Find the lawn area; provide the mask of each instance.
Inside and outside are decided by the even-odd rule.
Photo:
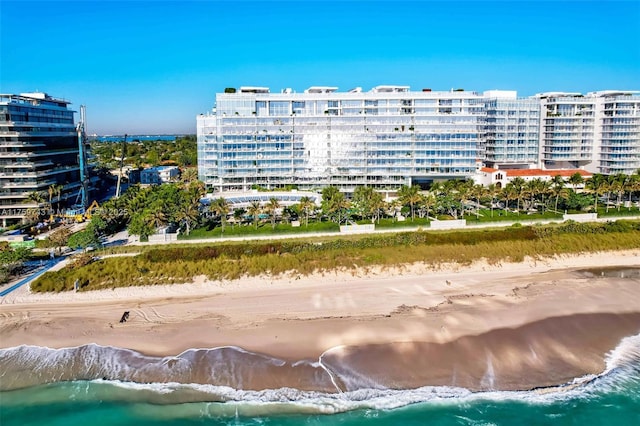
[[[482,223],[506,221],[523,221],[547,219],[562,219],[562,214],[557,214],[549,211],[542,213],[539,212],[535,213],[530,213],[522,212],[518,213],[499,209],[493,209],[493,217],[490,209],[480,209],[477,217],[475,213],[465,215],[464,218],[468,224]]]
[[[207,227],[198,228],[191,231],[189,235],[179,234],[179,240],[185,240],[220,237],[249,236],[259,236],[306,233],[329,232],[339,232],[339,226],[332,222],[310,222],[306,227],[303,223],[298,227],[294,227],[290,224],[276,224],[274,229],[269,222],[258,223],[257,229],[253,224],[247,225],[225,226],[223,234],[221,226],[217,226],[211,229]]]

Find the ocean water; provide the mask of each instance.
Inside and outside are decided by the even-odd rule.
[[[109,379],[61,381],[0,392],[0,426],[53,425],[281,425],[562,425],[640,425],[640,335],[626,337],[607,357],[605,371],[598,375],[578,378],[562,386],[524,391],[496,391],[476,392],[454,387],[424,387],[410,390],[360,389],[339,393],[304,391],[288,388],[259,391],[243,391],[223,386],[171,383],[135,383]],[[6,367],[7,354],[16,354],[15,349],[0,350],[0,367]],[[39,356],[42,352],[32,348],[20,348],[20,354],[35,353]],[[10,372],[0,369],[0,385]]]
[[[137,140],[142,142],[147,141],[172,141],[176,140],[177,136],[175,135],[127,135],[127,141],[130,142]],[[93,141],[102,142],[120,142],[124,139],[124,135],[109,135],[105,136],[92,136],[89,138]]]

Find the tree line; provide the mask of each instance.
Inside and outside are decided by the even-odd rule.
[[[92,218],[86,230],[73,236],[73,243],[82,246],[96,244],[101,235],[110,234],[125,228],[133,235],[138,235],[144,240],[158,229],[172,224],[188,236],[194,228],[211,228],[220,227],[223,233],[228,226],[244,225],[258,228],[260,224],[275,229],[277,224],[296,220],[305,227],[314,222],[332,222],[339,225],[355,222],[379,223],[383,219],[397,220],[403,217],[410,221],[421,219],[456,219],[485,216],[487,220],[506,211],[515,214],[534,212],[561,214],[566,211],[593,211],[599,208],[607,211],[613,208],[619,211],[628,200],[627,207],[630,211],[633,195],[640,195],[640,174],[607,176],[596,174],[585,180],[578,172],[566,180],[558,175],[549,180],[515,178],[501,188],[496,185],[483,186],[470,180],[449,180],[435,183],[426,191],[415,185],[403,186],[397,190],[397,197],[386,199],[384,195],[370,187],[357,187],[350,198],[333,185],[322,189],[322,201],[319,206],[309,197],[303,196],[296,205],[284,206],[275,196],[263,203],[255,201],[243,208],[236,208],[222,196],[211,200],[210,205],[203,205],[200,201],[205,194],[205,187],[194,174],[186,173],[179,182],[148,187],[132,186],[121,196],[105,202]]]

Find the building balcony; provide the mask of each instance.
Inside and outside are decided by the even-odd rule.
[[[15,162],[7,164],[1,167],[8,168],[22,169],[27,168],[34,168],[47,166],[51,166],[55,163],[49,160],[43,160],[45,161],[31,162]]]
[[[3,141],[5,142],[0,141],[0,148],[34,148],[45,147],[46,145],[42,143],[34,143],[15,141]]]

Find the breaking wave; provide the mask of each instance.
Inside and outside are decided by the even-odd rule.
[[[352,377],[348,380],[341,376],[345,370],[332,370],[330,375],[321,358],[318,362],[304,361],[292,363],[249,352],[235,347],[190,350],[174,357],[149,357],[130,350],[92,345],[57,350],[31,346],[24,346],[0,350],[0,382],[4,388],[2,405],[24,404],[23,392],[29,391],[30,404],[41,405],[67,401],[102,401],[142,403],[138,410],[149,410],[148,416],[253,416],[283,414],[332,414],[365,409],[388,410],[418,403],[444,404],[487,400],[496,401],[518,401],[537,404],[546,404],[569,399],[590,399],[609,392],[640,388],[640,334],[624,338],[605,358],[606,368],[601,374],[583,376],[562,385],[522,391],[475,391],[456,386],[425,386],[412,389],[390,389],[364,378]],[[299,386],[287,385],[271,389],[253,390],[219,384],[198,383],[196,379],[207,377],[222,381],[237,378],[238,372],[248,380],[241,385],[251,384],[255,376],[288,373],[296,369],[310,370],[312,379],[303,384],[318,389],[304,390]],[[34,383],[18,383],[19,377],[38,377]],[[194,382],[174,381],[175,377],[192,377]],[[17,358],[23,368],[16,373],[13,369]],[[295,381],[299,374],[289,374],[289,380]],[[236,369],[253,369],[251,375]],[[211,368],[211,360],[218,362],[218,368]],[[163,406],[172,408],[164,412]],[[230,360],[242,360],[238,364]],[[163,380],[148,380],[155,377]]]

